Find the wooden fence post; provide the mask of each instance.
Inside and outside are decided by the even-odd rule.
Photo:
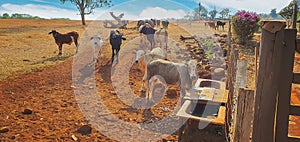
[[[248,63],[246,59],[244,58],[239,60],[238,59],[237,66],[236,82],[235,87],[237,93],[238,91],[238,89],[241,88],[246,88],[247,80],[247,65]]]
[[[235,131],[234,137],[234,141],[237,142],[249,142],[250,140],[251,126],[253,119],[253,114],[254,96],[254,90],[246,90],[242,88],[240,88],[238,92],[237,107],[236,123],[234,131]]]
[[[255,103],[255,107],[253,129],[253,142],[274,142],[274,124],[275,118],[276,104],[279,76],[280,65],[282,49],[284,38],[284,31],[285,23],[277,21],[262,21],[262,35],[260,59],[258,74],[258,78],[256,86]]]
[[[225,123],[226,131],[228,135],[227,138],[231,139],[230,135],[230,131],[229,127],[232,127],[232,117],[233,103],[234,89],[234,85],[236,78],[236,73],[237,61],[239,57],[238,50],[231,49],[230,56],[228,71],[228,77],[227,75],[228,85],[228,89],[229,89],[228,93],[228,97],[226,105],[226,112]]]
[[[280,63],[281,64],[280,71],[281,76],[280,77],[279,87],[278,98],[277,117],[276,122],[276,142],[283,142],[288,141],[288,136],[289,116],[290,112],[289,110],[290,106],[291,90],[291,86],[293,79],[293,73],[294,57],[296,45],[296,35],[297,31],[294,29],[286,29],[285,34],[284,40],[285,46],[283,47],[284,51],[283,53],[282,51],[282,59]]]

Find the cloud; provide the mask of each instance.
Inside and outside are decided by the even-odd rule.
[[[186,11],[182,10],[183,9],[175,10],[170,10],[159,7],[148,7],[144,9],[139,13],[134,13],[131,11],[120,11],[118,7],[115,8],[107,10],[96,9],[94,13],[95,14],[88,15],[87,18],[90,19],[110,20],[113,20],[109,13],[111,11],[117,16],[122,13],[124,13],[124,15],[123,19],[130,20],[151,19],[150,18],[162,19],[171,18],[182,18],[186,15]]]
[[[79,20],[80,18],[77,11],[68,10],[50,6],[43,5],[29,4],[24,5],[6,4],[2,4],[0,8],[0,12],[3,13],[13,14],[15,13],[24,14],[28,14],[34,16],[38,16],[42,18],[48,18],[46,19],[55,18],[68,18],[76,20]]]
[[[186,15],[186,11],[180,9],[178,10],[169,10],[159,7],[149,7],[145,9],[139,14],[140,19],[141,18],[144,19],[155,18],[159,19],[174,18],[182,18]]]
[[[120,15],[118,14],[124,13],[125,14],[123,18],[123,19],[132,20],[144,19],[155,18],[159,19],[172,18],[181,18],[186,15],[185,11],[180,9],[178,10],[170,10],[159,7],[148,7],[143,10],[139,13],[134,13],[131,11],[121,11],[116,8],[108,9],[107,10],[103,9],[95,9],[94,13],[89,15],[86,15],[86,19],[89,20],[96,20],[94,19],[103,20],[113,20],[113,19],[108,12],[113,11],[116,16]],[[78,11],[74,10],[69,10],[56,7],[52,6],[33,4],[20,5],[12,4],[3,4],[0,8],[0,14],[3,13],[7,13],[12,14],[16,13],[23,14],[28,14],[34,16],[39,16],[39,17],[48,19],[53,18],[68,18],[74,20],[80,20],[81,18]]]
[[[222,8],[230,8],[238,10],[245,10],[260,13],[270,13],[271,9],[276,8],[278,12],[283,8],[289,4],[290,0],[225,0],[227,1],[221,0],[213,0],[215,1],[207,0],[201,0],[201,4],[204,3],[202,4],[210,5],[210,7],[214,7],[214,6]],[[194,2],[199,2],[199,0],[194,0]]]

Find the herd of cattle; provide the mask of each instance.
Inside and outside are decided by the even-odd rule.
[[[223,32],[224,31],[224,27],[226,23],[226,22],[217,21],[216,23],[213,21],[209,21],[211,22],[207,22],[206,21],[205,26],[208,26],[213,29],[216,30],[218,29],[219,31],[219,27],[222,27]]]
[[[141,49],[136,52],[136,57],[135,61],[140,64],[141,70],[145,71],[143,78],[142,90],[146,92],[146,100],[151,99],[152,101],[153,91],[158,85],[162,86],[166,89],[166,84],[172,84],[179,85],[181,92],[181,96],[187,94],[192,87],[192,82],[198,78],[196,72],[197,62],[194,60],[186,61],[186,63],[177,63],[166,60],[168,51],[168,28],[169,22],[151,19],[152,20],[139,20],[137,23],[138,31],[140,35],[140,45]],[[65,34],[62,34],[54,30],[48,33],[52,34],[59,49],[59,55],[63,54],[62,53],[62,44],[70,44],[74,41],[76,48],[76,54],[78,50],[78,33],[73,31]],[[126,40],[122,33],[117,30],[111,30],[109,38],[110,44],[112,48],[112,53],[111,62],[113,65],[116,54],[116,65],[118,62],[118,58],[119,52],[121,48],[122,40]],[[93,63],[98,63],[98,50],[101,56],[103,41],[98,35],[93,35],[90,39],[92,43],[94,52],[93,59]],[[220,21],[216,22],[216,26],[214,22],[209,22],[205,23],[205,26],[209,26],[214,29],[220,26],[224,28],[225,23]],[[162,24],[162,27],[159,26]]]

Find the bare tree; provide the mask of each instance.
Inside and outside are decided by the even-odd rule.
[[[229,15],[230,10],[227,8],[222,9],[219,13],[221,15],[221,19],[225,19],[223,18],[227,19],[224,17],[226,17],[230,18],[228,17]]]
[[[111,0],[60,0],[63,4],[68,1],[69,1],[76,6],[80,13],[82,21],[82,25],[86,25],[85,19],[85,15],[89,15],[89,14],[93,13],[94,9],[97,8],[105,6],[111,6]]]
[[[211,18],[211,20],[214,20],[216,16],[217,12],[218,13],[215,9],[211,11],[210,10],[209,14]]]

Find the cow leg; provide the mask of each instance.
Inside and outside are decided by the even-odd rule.
[[[146,98],[146,103],[148,106],[148,103],[150,99],[149,95],[151,95],[148,93],[151,93],[149,87],[149,80],[146,81],[146,87],[147,85],[145,94]]]
[[[62,44],[59,44],[59,54],[57,55],[62,55]]]
[[[111,63],[113,63],[114,59],[114,54],[115,56],[114,49],[115,48],[112,48],[112,52]]]
[[[75,42],[76,48],[76,53],[75,51],[76,55],[78,52],[78,44],[77,40],[73,41]]]
[[[117,48],[116,51],[116,63],[118,63],[118,59],[120,48]]]
[[[145,83],[147,79],[147,64],[146,67],[144,75],[142,79],[142,91],[146,91],[145,87]]]
[[[185,85],[180,84],[182,85],[180,85],[180,89],[181,95],[179,95],[183,98],[186,94],[186,89]]]
[[[101,59],[102,48],[100,48],[99,53],[99,58]],[[97,62],[95,63],[98,63],[98,58],[96,53],[96,58]]]
[[[145,74],[142,81],[142,91],[146,91],[145,84],[145,78],[144,80]]]
[[[95,64],[98,63],[98,59],[97,54],[94,50],[94,54],[93,61]]]

